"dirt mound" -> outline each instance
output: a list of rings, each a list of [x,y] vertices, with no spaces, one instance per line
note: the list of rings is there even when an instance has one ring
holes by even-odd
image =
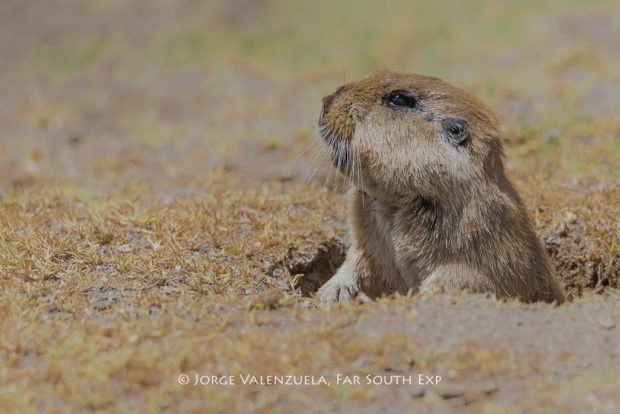
[[[590,183],[557,189],[542,202],[535,213],[538,220],[539,233],[555,267],[556,275],[561,278],[568,293],[572,296],[580,295],[588,291],[600,293],[607,287],[616,288],[620,287],[620,185],[590,182]]]

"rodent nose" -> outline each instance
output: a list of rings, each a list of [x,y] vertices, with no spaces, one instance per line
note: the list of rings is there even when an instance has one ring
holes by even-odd
[[[323,112],[326,112],[331,104],[332,104],[336,96],[337,96],[348,89],[348,85],[343,85],[338,88],[335,92],[323,98],[322,103],[323,101]]]
[[[334,99],[336,94],[335,93],[324,97],[322,100],[323,106],[323,111],[326,112],[332,103]]]

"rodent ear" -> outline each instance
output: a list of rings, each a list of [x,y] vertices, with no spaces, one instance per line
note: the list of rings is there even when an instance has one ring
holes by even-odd
[[[469,128],[467,123],[465,120],[453,118],[446,118],[441,121],[441,125],[443,132],[445,136],[448,141],[455,145],[462,145],[469,135]]]

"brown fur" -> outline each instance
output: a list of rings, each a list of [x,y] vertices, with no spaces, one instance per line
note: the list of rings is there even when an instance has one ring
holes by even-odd
[[[495,115],[482,103],[467,93],[436,78],[380,71],[355,82],[348,83],[323,100],[323,109],[319,123],[319,133],[330,149],[335,166],[355,184],[351,194],[351,220],[353,243],[341,268],[318,292],[319,299],[328,302],[350,299],[361,291],[372,297],[394,292],[425,291],[447,288],[466,289],[475,292],[490,292],[499,297],[516,297],[524,301],[564,301],[564,291],[553,277],[545,254],[518,195],[504,174],[499,127]],[[441,122],[447,118],[465,120],[469,131],[465,141],[457,145],[447,139]],[[406,91],[418,101],[414,108],[396,108],[386,103],[387,96],[397,90]]]

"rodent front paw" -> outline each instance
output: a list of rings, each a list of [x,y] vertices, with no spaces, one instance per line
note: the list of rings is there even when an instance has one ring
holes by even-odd
[[[354,298],[358,295],[359,289],[353,281],[344,281],[339,277],[333,277],[319,289],[317,293],[317,298],[323,303],[332,303],[352,300]]]

